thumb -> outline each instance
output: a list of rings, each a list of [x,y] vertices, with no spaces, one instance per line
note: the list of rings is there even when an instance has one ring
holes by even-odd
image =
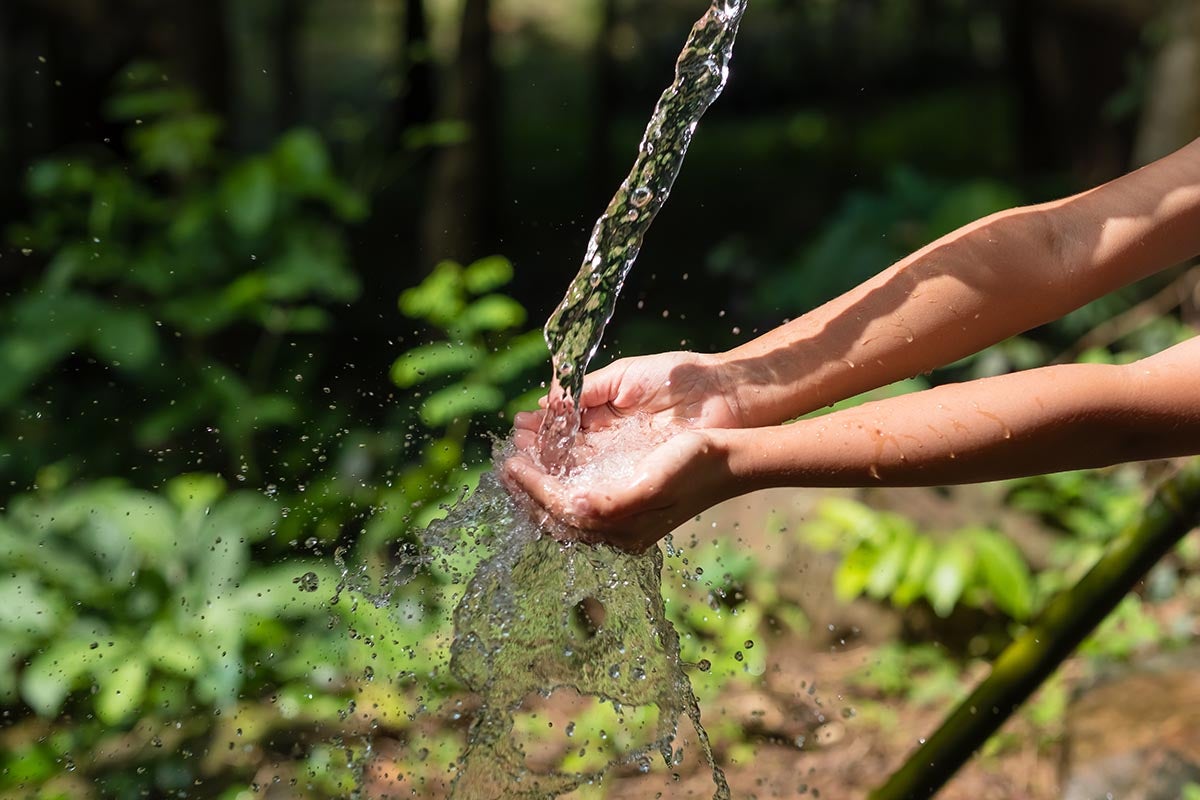
[[[580,401],[583,428],[594,429],[606,427],[624,416],[617,408],[615,402],[621,390],[628,365],[624,359],[610,364],[603,368],[585,376]]]

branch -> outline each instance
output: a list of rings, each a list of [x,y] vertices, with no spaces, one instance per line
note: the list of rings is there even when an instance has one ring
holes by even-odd
[[[1140,521],[1124,530],[1093,569],[1073,588],[1056,596],[1028,629],[1000,654],[989,675],[885,784],[869,796],[874,800],[919,800],[933,796],[975,752],[1059,666],[1161,558],[1200,521],[1200,459],[1192,459],[1159,488]]]

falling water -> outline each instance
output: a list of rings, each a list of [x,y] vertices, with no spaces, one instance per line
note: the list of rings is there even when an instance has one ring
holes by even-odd
[[[633,167],[594,226],[581,267],[562,300],[545,325],[544,334],[552,355],[553,377],[551,410],[539,435],[542,461],[554,471],[565,471],[580,421],[578,403],[587,366],[596,352],[624,282],[637,257],[646,231],[668,198],[700,118],[721,93],[727,81],[736,34],[749,0],[713,0],[711,7],[694,25],[676,63],[674,80],[662,94],[647,125]]]
[[[638,555],[552,537],[533,520],[528,503],[508,493],[494,472],[483,475],[477,488],[423,533],[421,547],[402,552],[383,591],[343,565],[343,586],[381,607],[392,605],[394,591],[437,565],[463,592],[455,610],[450,669],[457,680],[480,698],[453,784],[452,797],[471,800],[552,798],[599,779],[614,765],[635,765],[644,770],[656,751],[669,767],[677,765],[682,752],[675,747],[679,721],[685,715],[694,723],[698,744],[711,770],[716,800],[729,797],[729,787],[713,756],[692,688],[679,656],[679,637],[665,614],[661,586],[662,554],[657,547]],[[669,435],[634,417],[608,432],[579,433],[578,403],[583,378],[649,225],[667,199],[698,121],[726,84],[734,39],[748,0],[715,0],[692,29],[676,65],[674,80],[660,98],[645,133],[634,166],[593,229],[581,269],[544,329],[554,364],[551,411],[538,438],[543,463],[571,482],[618,476]],[[516,718],[528,704],[564,694],[608,704],[620,719],[639,709],[651,709],[650,721],[618,756],[595,768],[576,772],[532,766],[516,733]],[[497,465],[512,455],[512,442],[500,442],[493,455]],[[589,612],[600,614],[586,626],[580,622]],[[473,570],[452,566],[474,562]]]

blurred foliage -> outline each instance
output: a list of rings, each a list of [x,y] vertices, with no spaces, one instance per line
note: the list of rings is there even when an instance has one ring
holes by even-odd
[[[804,525],[805,539],[819,551],[838,550],[844,555],[833,580],[838,597],[847,602],[862,595],[904,608],[919,600],[927,603],[939,617],[949,616],[960,603],[975,608],[993,608],[1015,621],[1026,620],[1039,602],[1033,579],[1024,558],[1009,539],[992,529],[974,527],[936,536],[919,531],[910,520],[899,514],[878,511],[849,499],[827,498],[821,502],[814,518]]]
[[[850,192],[835,214],[823,225],[819,234],[804,248],[796,262],[758,282],[755,290],[759,306],[765,309],[810,309],[863,281],[935,239],[981,217],[1019,204],[1022,196],[1010,186],[993,180],[982,179],[953,184],[930,178],[910,168],[900,167],[891,170],[882,189],[876,191],[860,190]]]
[[[0,791],[52,797],[51,786],[70,787],[72,797],[154,795],[211,775],[223,757],[189,758],[188,750],[227,751],[223,737],[233,735],[221,721],[222,713],[235,714],[238,705],[273,697],[275,726],[294,726],[335,719],[343,704],[345,639],[330,632],[328,595],[314,593],[321,583],[331,587],[337,580],[328,562],[298,558],[267,565],[254,562],[253,549],[272,535],[279,513],[276,503],[252,491],[228,492],[222,479],[205,473],[175,477],[156,495],[109,481],[15,498],[0,520],[0,597],[7,611],[0,621],[0,700],[13,731],[38,729],[34,718],[20,719],[22,706],[38,717],[58,721],[54,737],[33,737],[4,748],[0,761]]]
[[[287,133],[266,153],[246,157],[229,154],[221,145],[221,120],[199,109],[191,92],[165,84],[151,65],[129,68],[106,109],[110,119],[127,130],[122,146],[91,147],[33,164],[27,173],[31,218],[8,227],[7,238],[35,267],[0,311],[9,323],[0,335],[0,432],[16,449],[0,467],[3,474],[20,479],[52,457],[91,471],[130,464],[111,448],[119,438],[179,469],[193,456],[210,448],[197,433],[215,436],[232,470],[257,470],[256,437],[265,431],[299,425],[309,412],[287,394],[304,367],[303,354],[279,347],[282,337],[327,329],[330,305],[355,300],[359,281],[348,265],[343,225],[365,216],[365,201],[336,178],[322,140],[304,128]],[[82,381],[97,388],[81,397],[72,389]],[[93,435],[101,425],[110,431],[108,438]]]

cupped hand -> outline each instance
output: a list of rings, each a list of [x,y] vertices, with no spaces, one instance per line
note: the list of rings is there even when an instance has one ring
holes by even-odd
[[[641,552],[696,514],[735,494],[725,455],[703,430],[685,429],[645,453],[635,466],[632,477],[597,482],[584,486],[573,485],[570,479],[548,473],[532,455],[537,434],[528,430],[517,431],[515,443],[519,453],[507,460],[502,468],[505,482],[522,490],[541,509],[543,526],[562,538],[604,543],[629,552]]]
[[[583,430],[593,430],[606,427],[618,419],[639,414],[645,415],[657,424],[684,423],[701,428],[733,428],[745,426],[746,422],[738,401],[735,382],[718,356],[686,352],[670,352],[648,356],[621,359],[585,377],[580,403]],[[541,411],[517,414],[513,425],[519,430],[538,430],[545,419],[547,400],[543,398]]]

